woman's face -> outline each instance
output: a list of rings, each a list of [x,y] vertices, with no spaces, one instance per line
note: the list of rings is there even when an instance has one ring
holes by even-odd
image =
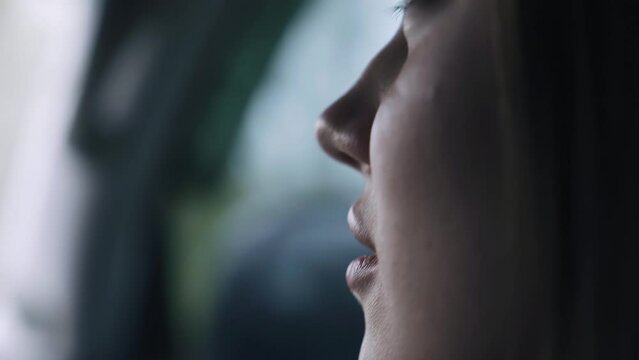
[[[402,26],[390,43],[374,58],[353,88],[324,112],[317,126],[318,141],[328,154],[360,171],[365,180],[364,192],[349,212],[348,221],[357,238],[373,249],[377,257],[364,257],[353,262],[346,273],[349,286],[364,309],[366,328],[360,359],[464,359],[470,354],[486,354],[488,358],[504,351],[502,344],[511,329],[509,315],[514,295],[508,293],[513,267],[511,251],[503,230],[508,217],[504,201],[504,144],[499,118],[496,60],[496,4],[485,0],[415,0],[407,4]]]

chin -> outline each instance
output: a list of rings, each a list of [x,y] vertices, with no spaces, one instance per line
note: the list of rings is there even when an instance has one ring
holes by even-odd
[[[389,327],[388,316],[380,290],[378,286],[374,286],[372,291],[363,299],[362,306],[364,311],[366,327],[364,337],[360,349],[359,360],[400,360],[392,350],[393,331]]]
[[[383,346],[383,342],[380,341],[380,339],[374,339],[374,337],[369,335],[369,330],[367,330],[362,343],[359,356],[359,360],[373,360],[392,359],[391,355],[387,348]]]

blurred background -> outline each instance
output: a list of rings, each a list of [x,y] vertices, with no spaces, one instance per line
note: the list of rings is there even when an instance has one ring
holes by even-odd
[[[372,57],[393,34],[400,21],[393,16],[393,0],[0,0],[0,360],[124,359],[355,359],[363,333],[363,316],[344,283],[346,264],[365,251],[348,232],[345,213],[363,185],[356,173],[327,159],[314,140],[314,121],[324,108],[349,88]]]

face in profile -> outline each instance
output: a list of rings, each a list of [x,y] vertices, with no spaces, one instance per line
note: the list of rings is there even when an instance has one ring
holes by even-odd
[[[504,199],[507,175],[504,170],[507,159],[499,114],[498,77],[496,69],[496,6],[491,0],[415,0],[405,3],[402,25],[390,43],[373,58],[361,77],[348,92],[325,110],[317,126],[319,143],[330,156],[360,172],[365,181],[363,192],[348,213],[348,222],[356,237],[373,251],[375,256],[358,258],[348,268],[346,281],[365,312],[366,328],[360,359],[462,359],[471,354],[499,355],[515,327],[509,316],[514,301],[508,292],[512,271],[512,253],[503,225],[509,215]]]

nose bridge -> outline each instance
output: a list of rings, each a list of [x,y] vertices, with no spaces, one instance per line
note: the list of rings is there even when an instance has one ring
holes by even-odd
[[[364,172],[369,168],[369,152],[370,134],[373,123],[382,95],[394,80],[405,57],[405,41],[400,31],[389,44],[374,57],[353,87],[343,96],[325,110],[317,124],[317,137],[320,144],[325,151],[337,160]]]

